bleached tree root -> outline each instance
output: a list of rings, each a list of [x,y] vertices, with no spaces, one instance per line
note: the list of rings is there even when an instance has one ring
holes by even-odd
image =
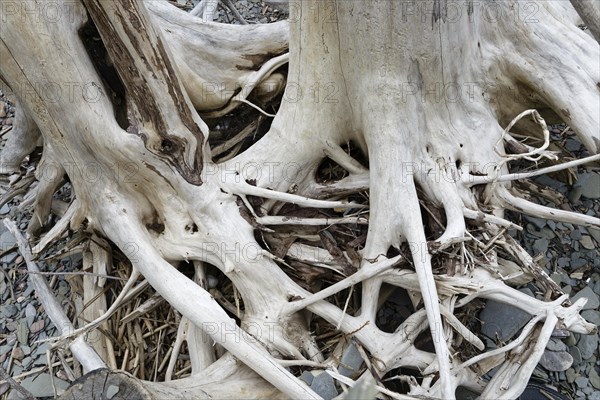
[[[160,382],[141,381],[117,372],[98,371],[100,379],[126,385],[142,396],[189,398],[320,398],[298,376],[302,368],[329,368],[335,378],[340,359],[317,340],[307,320],[307,314],[358,342],[370,366],[361,380],[373,374],[376,381],[399,367],[419,370],[421,381],[407,378],[411,392],[396,397],[454,398],[457,386],[468,386],[486,397],[513,398],[523,390],[555,326],[587,335],[596,329],[580,317],[581,301],[569,307],[558,293],[548,303],[527,296],[507,285],[534,278],[530,261],[502,229],[515,226],[501,217],[502,209],[509,208],[597,227],[597,218],[555,212],[515,197],[497,176],[509,176],[507,161],[511,122],[533,106],[547,107],[572,126],[591,154],[599,151],[592,134],[600,121],[598,102],[598,45],[551,5],[542,5],[537,25],[518,19],[486,23],[486,10],[469,2],[456,4],[469,21],[451,23],[448,2],[423,2],[433,10],[426,20],[406,17],[398,2],[379,2],[376,7],[356,2],[314,2],[300,2],[301,19],[291,24],[287,92],[268,132],[247,150],[223,163],[211,161],[209,129],[196,111],[216,118],[247,97],[227,88],[206,92],[206,82],[225,82],[237,91],[249,87],[273,97],[280,89],[284,78],[275,71],[288,60],[286,26],[224,28],[175,11],[165,3],[130,0],[118,2],[87,0],[75,4],[74,19],[62,25],[40,20],[27,24],[10,15],[1,34],[2,79],[31,90],[32,76],[46,84],[59,71],[62,80],[103,87],[97,101],[45,102],[33,89],[22,106],[41,129],[44,142],[44,162],[61,165],[60,177],[39,182],[29,233],[34,236],[47,221],[52,197],[66,172],[76,198],[57,226],[34,248],[38,253],[70,226],[103,236],[128,257],[134,272],[125,288],[105,314],[76,333],[82,333],[104,321],[132,291],[138,272],[182,317],[173,357],[185,340],[191,352],[191,377]],[[533,316],[521,335],[501,348],[485,352],[482,341],[459,314],[477,297],[515,305]],[[261,244],[254,233],[274,233],[282,225],[299,230],[318,225],[356,225],[369,223],[357,264],[347,267],[349,254],[318,245],[312,233],[298,233],[280,255],[272,254],[267,238]],[[90,14],[126,93],[130,121],[119,124],[105,86],[77,33]],[[377,327],[376,315],[381,304],[384,284],[407,289],[415,311],[390,334]],[[223,308],[207,290],[205,264],[218,269],[240,295],[244,306]],[[339,281],[309,291],[289,275],[288,261],[333,270]],[[347,177],[332,183],[317,182],[316,173],[325,157],[347,172]],[[339,305],[330,300],[360,284],[360,309],[348,310],[349,296]],[[289,205],[329,213],[322,217],[286,217]],[[435,262],[452,252],[459,261],[445,274]],[[415,344],[421,336],[430,336],[436,352],[421,351]],[[219,52],[205,45],[229,35],[235,39]],[[517,98],[488,100],[498,94],[484,84],[493,82],[498,92],[513,90]],[[188,278],[175,267],[184,261],[194,264],[195,279]],[[350,141],[369,163],[361,163],[342,148]],[[447,86],[467,90],[456,102],[448,98]],[[499,371],[487,385],[480,377],[495,366]],[[566,63],[549,67],[547,58],[560,54]],[[511,3],[497,3],[502,13],[511,13]],[[547,150],[524,147],[535,158]],[[213,342],[227,350],[220,358],[212,347]],[[93,179],[84,173],[91,164],[98,170]],[[293,98],[293,89],[312,90]],[[355,194],[367,192],[368,205]],[[107,364],[102,360],[89,366],[91,370]],[[509,261],[497,248],[508,247]],[[527,111],[545,128],[537,112]],[[320,18],[305,18],[318,9]],[[204,52],[189,58],[199,45]],[[435,230],[425,225],[424,220],[435,222]],[[466,70],[464,57],[474,60]],[[64,118],[64,109],[77,109]],[[94,264],[106,256],[98,252]]]

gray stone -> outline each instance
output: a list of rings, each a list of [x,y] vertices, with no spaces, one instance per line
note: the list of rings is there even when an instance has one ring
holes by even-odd
[[[571,239],[576,240],[580,240],[582,236],[582,233],[578,230],[573,230],[570,235]]]
[[[536,240],[533,245],[533,250],[534,250],[536,254],[545,254],[548,248],[549,243],[549,239],[542,238],[537,240]]]
[[[582,196],[591,199],[596,199],[600,198],[600,174],[594,173],[584,173],[579,175],[578,181],[574,186],[581,187]]]
[[[314,379],[314,375],[310,372],[309,371],[305,371],[301,374],[300,379],[303,380],[307,385],[311,385]]]
[[[581,316],[587,321],[594,324],[595,325],[600,326],[600,312],[596,310],[585,310],[581,312]]]
[[[589,395],[587,400],[600,400],[600,391],[596,391]]]
[[[539,232],[540,236],[544,238],[550,240],[557,236],[556,235],[550,228],[546,227],[543,227]]]
[[[0,251],[5,251],[11,248],[16,245],[16,241],[14,237],[10,232],[6,231],[4,231],[0,237]]]
[[[570,269],[576,269],[582,267],[588,263],[588,261],[583,258],[577,258],[572,260],[570,265]],[[578,253],[577,253],[578,255],[580,254]]]
[[[19,310],[17,306],[14,304],[11,304],[3,306],[0,309],[0,315],[4,318],[11,318],[17,314]]]
[[[547,222],[545,219],[538,218],[529,216],[527,215],[523,215],[524,219],[529,222],[536,226],[539,229],[541,229],[546,226]]]
[[[27,344],[28,342],[29,328],[28,328],[26,320],[22,319],[23,320],[19,320],[16,331],[17,340],[22,344]]]
[[[27,322],[28,326],[31,327],[31,324],[34,322],[37,312],[33,304],[32,303],[28,303],[25,309],[25,315]]]
[[[0,214],[8,214],[10,210],[10,208],[9,204],[4,204],[0,209]]]
[[[341,359],[340,366],[337,368],[340,374],[350,378],[355,379],[358,375],[363,364],[363,360],[359,352],[354,343],[352,343],[344,352]]]
[[[575,366],[579,365],[582,361],[583,360],[582,357],[580,350],[575,346],[571,346],[567,349],[569,349],[569,352],[573,358],[573,365]]]
[[[565,257],[562,257],[558,259],[557,263],[559,267],[563,268],[569,265],[571,260],[570,259]]]
[[[591,250],[595,248],[596,247],[595,244],[592,239],[591,236],[585,235],[583,236],[582,236],[580,240],[580,244],[586,249]]]
[[[592,357],[596,351],[598,347],[598,334],[586,335],[582,334],[577,344],[577,346],[581,353],[582,359],[586,360]]]
[[[574,383],[575,379],[579,376],[578,375],[573,368],[569,368],[566,372],[566,379],[568,383]]]
[[[555,339],[550,339],[547,344],[546,349],[550,351],[563,351],[567,350],[567,346],[566,345],[563,341]]]
[[[593,367],[592,367],[589,374],[589,380],[592,386],[597,389],[600,390],[600,377],[596,371],[597,370]]]
[[[588,378],[582,377],[581,376],[575,379],[575,384],[580,388],[584,388],[588,385],[589,381]]]
[[[24,379],[21,384],[24,388],[31,392],[34,396],[39,397],[54,397],[53,389],[50,375],[48,373],[44,373],[36,377],[32,377]],[[56,388],[59,395],[67,389],[69,385],[69,383],[55,377],[53,378]]]
[[[570,368],[573,362],[573,358],[568,352],[564,351],[557,352],[551,351],[546,350],[540,359],[539,364],[547,370],[550,371],[565,371]]]
[[[333,378],[329,374],[324,371],[320,374],[314,378],[311,384],[311,389],[319,395],[325,400],[330,400],[337,396],[338,394]]]
[[[595,228],[589,228],[588,232],[593,238],[597,243],[600,243],[600,230]]]
[[[486,336],[493,340],[498,339],[502,341],[506,341],[512,337],[530,320],[531,316],[527,313],[513,306],[490,300],[487,302],[486,306],[481,312],[479,317],[482,322],[482,333]],[[528,289],[522,289],[521,291],[533,297],[533,293]]]
[[[576,294],[572,297],[571,301],[574,302],[583,297],[588,299],[587,303],[584,305],[583,310],[596,309],[600,306],[600,301],[597,294],[594,293],[593,289],[587,286],[581,290]]]

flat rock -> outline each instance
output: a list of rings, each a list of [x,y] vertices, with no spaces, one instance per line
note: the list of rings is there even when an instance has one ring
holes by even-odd
[[[581,312],[581,315],[585,320],[598,326],[600,326],[600,312],[596,310],[585,310]]]
[[[576,366],[578,365],[583,361],[581,353],[578,347],[574,346],[570,346],[568,349],[569,352],[573,358],[573,365]]]
[[[563,351],[567,350],[567,346],[566,345],[563,341],[555,339],[550,339],[547,344],[546,349],[550,351]]]
[[[530,320],[531,315],[513,306],[490,300],[486,303],[486,307],[481,312],[479,317],[482,322],[482,333],[489,338],[493,340],[497,338],[502,341],[506,341],[512,337]],[[533,297],[533,293],[528,289],[521,289],[520,291]]]
[[[361,367],[363,363],[363,360],[359,352],[354,343],[352,343],[344,352],[338,370],[340,374],[353,379],[358,376]]]
[[[537,239],[534,243],[533,248],[536,254],[545,254],[548,249],[549,241],[549,240],[545,238]]]
[[[596,199],[600,198],[600,174],[594,173],[581,173],[578,178],[578,182],[574,186],[581,187],[581,195],[589,199]]]
[[[589,374],[589,381],[593,387],[597,389],[598,390],[600,390],[600,377],[596,371],[594,367],[592,367]]]
[[[600,243],[600,230],[595,228],[590,228],[589,227],[588,232],[593,238],[597,243]]]
[[[4,204],[1,208],[0,206],[0,214],[4,215],[9,213],[10,209],[10,206],[8,204]]]
[[[565,371],[570,368],[573,362],[573,358],[568,352],[564,351],[557,352],[551,351],[546,350],[540,359],[539,364],[547,370],[559,372],[560,371]]]
[[[305,371],[301,374],[300,379],[302,380],[308,385],[310,386],[314,379],[314,375],[310,372],[309,371]]]
[[[37,311],[32,303],[28,303],[25,309],[25,316],[29,327],[30,326],[31,328],[31,325],[34,321],[37,314]]]
[[[337,396],[338,394],[333,377],[324,371],[314,378],[311,384],[311,389],[314,391],[325,400],[330,400]]]
[[[0,237],[0,251],[4,251],[16,245],[16,240],[13,235],[9,231],[5,230]],[[4,226],[2,222],[1,224],[3,226]]]
[[[598,334],[586,335],[582,334],[577,344],[577,346],[581,353],[582,359],[586,360],[592,357],[598,348]]]
[[[524,219],[529,222],[536,226],[539,229],[541,229],[546,226],[547,222],[545,219],[538,218],[525,215],[524,214]]]
[[[595,248],[596,247],[594,242],[591,237],[592,236],[585,235],[583,236],[582,236],[579,242],[585,249],[591,250]]]
[[[593,290],[591,287],[587,286],[581,290],[570,299],[573,303],[579,299],[583,297],[588,299],[587,303],[584,305],[583,310],[592,310],[597,309],[600,305],[600,301],[597,294]]]
[[[575,379],[575,383],[579,388],[583,388],[587,386],[589,382],[589,379],[585,377],[580,376]]]
[[[44,373],[34,378],[33,377],[27,378],[22,381],[21,385],[26,389],[32,393],[35,397],[54,397],[53,389],[50,375],[48,373]],[[69,386],[68,382],[61,380],[55,377],[54,381],[58,394],[60,394],[66,390]]]
[[[4,306],[0,307],[0,315],[4,318],[11,318],[17,314],[19,310],[17,306],[14,304],[9,304]]]

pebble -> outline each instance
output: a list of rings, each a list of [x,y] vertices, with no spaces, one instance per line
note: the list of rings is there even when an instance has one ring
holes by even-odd
[[[581,316],[589,322],[594,324],[595,325],[600,326],[600,312],[596,310],[585,310],[581,312]]]
[[[582,334],[577,345],[581,353],[582,359],[586,360],[592,357],[598,348],[598,334],[586,335]]]
[[[5,204],[1,207],[0,208],[0,214],[4,215],[9,213],[10,209],[10,208],[9,204]]]
[[[314,379],[314,375],[311,372],[307,371],[305,371],[301,374],[300,379],[303,380],[309,387]]]
[[[574,185],[581,188],[581,195],[589,199],[596,199],[600,198],[600,174],[590,172],[579,174],[577,183]]]
[[[19,361],[23,359],[25,356],[24,352],[23,351],[20,347],[16,347],[12,352],[11,356],[12,354],[13,359],[19,360]]]
[[[537,255],[538,254],[544,254],[548,251],[549,240],[545,238],[537,239],[534,243],[533,248]]]
[[[39,397],[54,397],[54,394],[51,380],[51,376],[47,373],[43,373],[36,377],[30,377],[25,379],[20,383],[23,387],[31,392],[34,396]],[[57,378],[53,379],[59,396],[63,392],[69,387],[69,383],[63,380]]]
[[[339,373],[344,376],[356,379],[359,375],[363,360],[355,344],[353,342],[344,352],[341,359],[340,365],[338,368]]]
[[[501,341],[506,341],[512,337],[530,320],[531,316],[527,313],[513,306],[490,300],[487,302],[486,306],[481,312],[479,317],[482,322],[482,327],[481,331],[484,335],[493,340],[497,338]],[[533,292],[528,289],[521,289],[520,291],[533,297]]]
[[[579,299],[583,297],[588,299],[587,303],[583,306],[583,310],[596,309],[600,306],[600,301],[598,295],[594,292],[592,288],[587,286],[581,290],[570,299],[573,303]]]
[[[31,332],[32,333],[36,333],[40,331],[44,328],[45,325],[44,320],[38,320],[32,324],[30,328]]]
[[[25,308],[25,314],[28,326],[31,327],[31,326],[34,321],[37,314],[37,311],[32,303],[29,303]]]
[[[600,390],[600,377],[597,372],[595,368],[591,368],[589,375],[589,380],[592,386],[597,389]]]
[[[566,372],[566,378],[568,383],[574,383],[575,379],[579,376],[573,368],[569,368]]]
[[[555,339],[550,339],[547,344],[546,349],[552,351],[563,351],[567,350],[567,346],[566,345],[563,341]]]
[[[546,370],[551,371],[565,371],[572,366],[573,362],[573,358],[568,352],[564,351],[555,352],[546,350],[542,355],[540,359],[539,364],[543,366]]]
[[[573,365],[575,366],[579,365],[582,361],[583,359],[580,351],[578,347],[574,346],[571,346],[567,349],[569,349],[569,352],[573,358]]]
[[[582,377],[581,376],[575,379],[575,383],[578,387],[583,388],[584,388],[588,385],[589,381],[588,378]]]
[[[524,219],[536,226],[539,230],[540,229],[544,228],[547,224],[547,220],[539,218],[533,217],[527,215],[523,215]]]
[[[591,237],[587,235],[581,237],[580,244],[586,249],[591,250],[595,248],[596,247]]]
[[[0,315],[5,318],[11,318],[17,314],[19,310],[17,306],[13,304],[8,304],[10,305],[3,306],[0,310]]]
[[[22,344],[27,344],[28,342],[29,328],[28,328],[26,320],[20,320],[17,326],[16,332],[17,340]]]
[[[588,231],[588,232],[594,239],[597,243],[600,243],[600,230],[595,228],[590,228]]]
[[[311,389],[325,400],[330,400],[337,396],[338,394],[333,377],[324,371],[314,378],[311,384]]]

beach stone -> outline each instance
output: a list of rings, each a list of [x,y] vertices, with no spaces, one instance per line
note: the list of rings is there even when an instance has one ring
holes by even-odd
[[[576,366],[578,365],[583,361],[581,353],[578,347],[574,346],[571,346],[567,349],[569,349],[569,352],[573,358],[573,365]]]
[[[358,376],[361,367],[363,363],[363,360],[359,352],[354,343],[352,343],[344,352],[338,370],[340,374],[353,379]]]
[[[563,341],[555,339],[550,339],[547,344],[546,349],[550,351],[563,351],[567,350],[567,346],[566,345]]]
[[[327,372],[323,372],[314,378],[311,384],[311,389],[325,400],[330,400],[337,396],[338,394],[333,378]]]
[[[597,389],[598,390],[600,390],[600,377],[598,373],[594,367],[592,367],[589,374],[589,381],[593,387]]]
[[[588,172],[579,175],[577,183],[573,186],[581,187],[581,195],[589,199],[596,199],[600,198],[600,174]]]
[[[551,351],[546,350],[542,355],[540,359],[539,364],[547,370],[550,371],[565,371],[572,366],[573,362],[573,358],[568,352],[564,351],[557,352]]]
[[[589,322],[594,324],[598,326],[600,326],[600,311],[594,310],[585,310],[581,312],[581,316]]]
[[[486,303],[486,307],[481,312],[479,317],[482,322],[482,333],[489,338],[493,340],[497,338],[502,341],[506,341],[512,337],[530,320],[531,316],[527,313],[513,306],[490,300]],[[519,290],[533,297],[533,292],[526,288]]]
[[[598,334],[586,335],[582,334],[577,345],[581,353],[582,359],[586,360],[592,357],[598,348]]]
[[[575,383],[578,387],[583,388],[584,388],[588,385],[589,381],[589,379],[585,377],[581,377],[581,376],[575,379]]]
[[[311,372],[307,371],[305,371],[301,374],[300,379],[303,380],[309,387],[314,379],[314,375]]]
[[[574,303],[576,301],[580,298],[584,297],[588,299],[588,300],[582,310],[597,309],[600,305],[600,301],[598,295],[594,292],[592,288],[587,286],[581,290],[576,294],[572,297],[571,301]]]
[[[596,247],[595,244],[590,236],[586,235],[584,236],[582,236],[579,242],[585,249],[591,250],[595,248]]]
[[[21,384],[24,388],[31,392],[35,397],[54,397],[54,394],[50,375],[47,373],[43,373],[36,377],[30,377],[23,380]],[[63,380],[57,379],[59,378],[54,378],[54,383],[56,387],[58,394],[60,394],[66,390],[69,386],[69,383]]]
[[[18,307],[14,304],[11,304],[3,306],[0,309],[0,315],[4,318],[11,318],[16,315],[19,311]]]

